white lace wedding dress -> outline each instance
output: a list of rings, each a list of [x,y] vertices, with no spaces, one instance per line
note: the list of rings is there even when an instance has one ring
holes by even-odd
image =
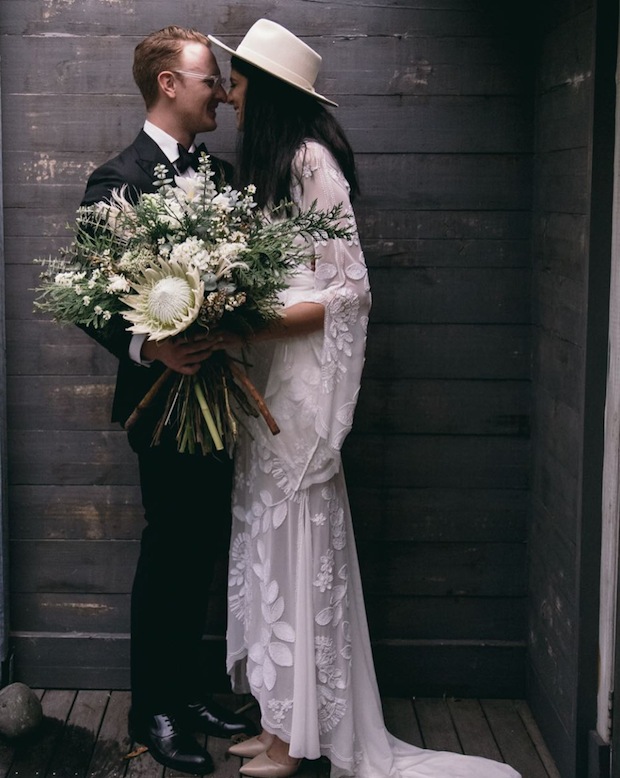
[[[308,266],[292,276],[281,301],[286,307],[305,300],[325,305],[324,331],[308,336],[264,343],[252,348],[250,373],[283,431],[272,437],[262,420],[250,420],[249,430],[241,434],[236,459],[228,601],[227,666],[235,692],[251,692],[260,704],[263,727],[289,743],[291,756],[313,759],[325,754],[332,762],[332,778],[347,776],[365,778],[519,778],[512,768],[486,759],[420,749],[393,738],[385,729],[372,657],[346,487],[339,452],[352,423],[363,363],[370,299],[368,276],[359,240],[334,240],[308,247],[317,255],[315,270]],[[341,202],[349,209],[348,185],[330,153],[316,142],[307,142],[295,157],[295,202],[304,210],[316,199],[321,210]]]

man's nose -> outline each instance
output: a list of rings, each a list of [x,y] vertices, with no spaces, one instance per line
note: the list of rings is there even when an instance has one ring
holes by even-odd
[[[226,91],[223,86],[219,84],[217,89],[216,96],[219,102],[226,103],[228,100],[228,95]]]

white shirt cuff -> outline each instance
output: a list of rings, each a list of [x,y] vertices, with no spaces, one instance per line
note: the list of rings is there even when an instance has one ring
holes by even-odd
[[[132,337],[129,348],[129,357],[135,362],[143,366],[148,367],[152,364],[152,361],[142,359],[141,354],[141,349],[143,344],[147,337],[145,334],[134,334]]]

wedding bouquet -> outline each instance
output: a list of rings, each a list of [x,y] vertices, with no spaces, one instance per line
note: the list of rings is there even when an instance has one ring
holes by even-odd
[[[73,242],[56,257],[37,261],[44,265],[36,308],[51,313],[56,321],[99,329],[104,340],[119,316],[130,323],[129,330],[156,342],[220,327],[245,337],[271,324],[279,315],[278,293],[287,286],[287,278],[301,262],[309,260],[304,235],[319,240],[350,236],[347,217],[338,206],[322,212],[313,204],[309,210],[290,215],[285,204],[267,213],[255,206],[253,184],[239,192],[228,186],[216,188],[208,156],[203,152],[197,173],[189,178],[170,179],[165,165],[155,167],[155,192],[130,199],[125,187],[113,192],[110,201],[78,209]],[[124,426],[130,427],[163,387],[170,384],[165,409],[153,434],[153,444],[157,444],[166,425],[174,425],[179,452],[231,450],[244,414],[262,414],[275,435],[279,430],[260,396],[236,361],[224,352],[215,352],[192,377],[165,370]]]

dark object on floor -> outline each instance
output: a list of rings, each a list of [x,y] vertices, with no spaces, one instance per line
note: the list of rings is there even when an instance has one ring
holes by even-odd
[[[193,731],[200,732],[220,738],[229,738],[235,735],[245,734],[252,736],[258,733],[256,727],[250,719],[227,709],[212,700],[190,704],[177,715],[182,723]]]
[[[9,685],[0,690],[0,734],[10,738],[20,737],[33,731],[40,723],[42,719],[42,709],[40,701],[35,694],[27,685],[18,682]]]
[[[210,756],[190,734],[179,730],[177,722],[173,717],[166,715],[153,715],[138,718],[130,713],[129,720],[129,735],[134,742],[147,746],[150,754],[157,762],[169,768],[194,775],[203,775],[213,772],[214,766]]]

